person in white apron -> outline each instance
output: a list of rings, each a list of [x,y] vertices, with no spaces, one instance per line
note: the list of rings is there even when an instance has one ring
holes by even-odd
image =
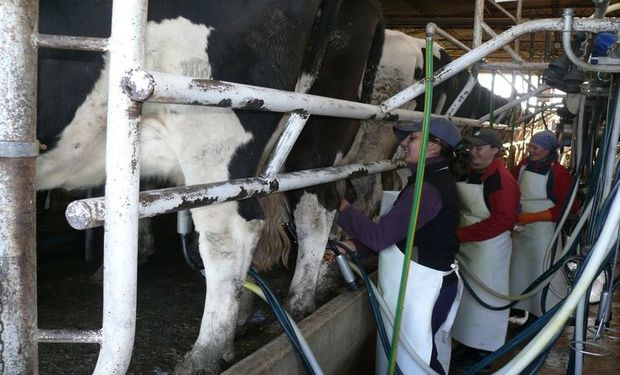
[[[460,219],[460,227],[457,233],[460,244],[459,254],[468,267],[483,282],[500,293],[507,294],[509,290],[509,276],[512,241],[510,235],[516,219],[520,193],[517,183],[499,158],[502,143],[497,133],[491,129],[481,129],[474,132],[472,137],[467,140],[470,144],[470,165],[472,169],[457,185],[461,204]],[[452,365],[455,369],[464,370],[476,363],[490,352],[494,351],[504,344],[508,325],[508,309],[497,311],[488,309],[476,301],[469,292],[465,290],[453,328],[453,337],[462,345],[456,350]],[[468,280],[475,294],[488,304],[494,306],[506,305],[506,301],[501,300],[482,290],[473,280]]]
[[[455,147],[460,141],[460,133],[452,123],[443,119],[432,119],[430,126],[430,133],[426,156],[427,161],[415,237],[413,258],[407,283],[407,290],[402,318],[401,341],[407,339],[423,362],[440,374],[448,374],[451,352],[451,328],[458,305],[462,289],[454,269],[454,258],[458,250],[456,235],[459,207],[456,186],[448,167]],[[414,173],[406,187],[398,195],[390,209],[375,222],[345,200],[340,203],[338,223],[354,240],[345,241],[347,245],[353,247],[361,255],[379,252],[379,288],[391,312],[395,315],[404,257],[404,250],[411,213],[415,178],[421,141],[421,122],[396,125],[395,131],[406,151],[405,160]],[[428,373],[413,358],[400,343],[396,357],[397,363],[404,374],[424,374]],[[388,369],[384,349],[378,344],[376,373],[384,375]],[[388,337],[393,332],[388,325]]]
[[[519,295],[551,265],[550,254],[545,254],[556,224],[561,215],[561,208],[568,195],[572,180],[571,173],[558,162],[558,153],[559,143],[553,132],[547,130],[533,134],[528,147],[529,156],[521,161],[511,172],[518,180],[521,191],[521,213],[517,218],[517,223],[523,226],[522,231],[513,232],[513,253],[511,265],[510,295]],[[559,271],[552,280],[550,289],[546,295],[545,311],[554,306],[567,294],[567,281]],[[542,291],[535,295],[516,304],[514,308],[530,312],[529,324],[543,313],[541,303]],[[556,259],[560,255],[556,253]]]

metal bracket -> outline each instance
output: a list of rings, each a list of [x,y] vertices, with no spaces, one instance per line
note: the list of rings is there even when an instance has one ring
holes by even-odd
[[[0,158],[14,158],[31,157],[35,157],[39,155],[39,142],[29,142],[7,141],[0,141]]]

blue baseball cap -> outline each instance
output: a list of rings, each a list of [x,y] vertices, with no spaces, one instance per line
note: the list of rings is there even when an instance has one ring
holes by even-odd
[[[535,144],[547,150],[554,151],[561,146],[560,145],[555,135],[555,133],[549,130],[544,130],[533,135],[530,140],[530,144]]]
[[[439,139],[446,144],[454,148],[461,140],[461,136],[459,131],[454,124],[452,124],[449,120],[442,118],[431,118],[429,133],[433,136]],[[422,129],[422,121],[416,121],[411,123],[401,123],[394,126],[393,130],[398,140],[401,141],[407,137],[411,132],[420,132]]]

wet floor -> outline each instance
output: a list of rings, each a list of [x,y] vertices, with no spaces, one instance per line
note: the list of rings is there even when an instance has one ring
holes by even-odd
[[[609,324],[609,328],[601,338],[594,340],[595,322],[599,307],[598,303],[590,304],[589,309],[588,330],[584,349],[590,353],[583,356],[583,370],[581,374],[589,375],[610,374],[617,374],[620,370],[620,295],[616,293],[613,300],[612,309],[612,317]],[[566,372],[570,365],[571,347],[574,347],[574,326],[567,324],[558,340],[552,346],[542,367],[534,373],[540,375],[561,375],[574,372]],[[500,360],[491,367],[491,372],[495,372],[520,352],[527,342]],[[508,334],[509,339],[517,334],[520,326],[526,319],[519,319],[511,318]]]
[[[610,374],[617,374],[620,370],[620,295],[616,292],[613,299],[612,310],[612,318],[609,325],[610,330],[606,331],[602,338],[595,341],[593,332],[594,332],[595,319],[598,312],[598,304],[594,304],[590,305],[590,312],[588,322],[588,332],[584,349],[592,353],[588,355],[584,355],[584,365],[582,373],[587,375]],[[567,327],[559,340],[553,347],[543,367],[538,374],[543,375],[553,375],[566,374],[566,369],[569,362],[570,345],[573,339],[574,327]]]

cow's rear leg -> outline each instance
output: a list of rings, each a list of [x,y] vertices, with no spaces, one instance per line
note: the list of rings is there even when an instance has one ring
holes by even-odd
[[[315,310],[315,294],[326,245],[335,215],[336,210],[329,211],[319,204],[316,194],[304,193],[295,208],[294,215],[298,240],[298,253],[295,271],[289,291],[289,296],[286,304],[289,314],[297,319],[302,317]]]
[[[219,205],[192,210],[196,230],[199,234],[200,253],[204,264],[207,284],[204,311],[199,335],[191,351],[187,353],[183,361],[176,367],[175,374],[215,374],[221,372],[221,359],[228,360],[233,358],[233,342],[241,292],[251,260],[251,256],[263,224],[262,220],[245,221],[237,212],[237,202],[232,202]]]

